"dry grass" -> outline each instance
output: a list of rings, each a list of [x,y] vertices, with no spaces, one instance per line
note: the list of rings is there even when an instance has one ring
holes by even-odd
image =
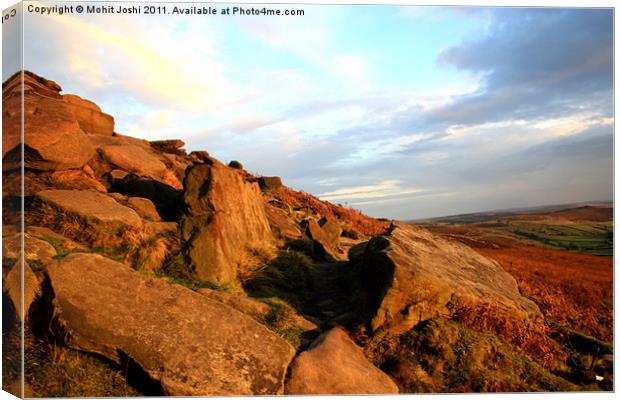
[[[71,350],[55,344],[50,344],[39,339],[30,338],[29,342],[25,350],[25,377],[34,397],[124,397],[143,396],[143,394],[128,384],[128,379],[124,372],[121,368],[84,353]]]
[[[382,235],[391,223],[366,216],[361,211],[332,204],[326,201],[323,201],[314,196],[301,191],[295,191],[287,187],[283,187],[278,191],[273,194],[276,199],[294,209],[299,209],[308,208],[315,214],[325,217],[338,219],[345,224],[345,230],[352,230],[367,236]]]
[[[484,304],[473,307],[462,307],[455,311],[453,319],[460,322],[477,331],[492,332],[508,343],[521,350],[538,363],[547,368],[559,369],[566,363],[567,355],[556,342],[549,338],[549,329],[543,324],[531,327],[526,326],[520,321],[516,321],[510,313],[498,309],[489,304]]]
[[[491,333],[474,331],[457,321],[429,321],[398,337],[391,336],[375,337],[365,343],[365,353],[370,360],[391,376],[399,386],[401,393],[503,392],[542,391],[575,391],[577,387],[549,372],[519,351]]]
[[[536,302],[550,324],[559,327],[567,327],[587,334],[608,342],[613,340],[613,260],[609,258],[522,246],[517,247],[494,249],[474,249],[482,254],[499,262],[503,269],[515,277],[522,293]]]

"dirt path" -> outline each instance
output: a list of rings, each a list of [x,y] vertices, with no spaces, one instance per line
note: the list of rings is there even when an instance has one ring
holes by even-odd
[[[303,313],[312,317],[321,322],[321,325],[331,325],[344,322],[347,318],[351,317],[353,309],[352,305],[349,300],[348,287],[345,275],[345,270],[346,262],[340,262],[336,263],[321,263],[315,264],[315,268],[317,276],[317,280],[314,294],[306,307],[304,308]]]

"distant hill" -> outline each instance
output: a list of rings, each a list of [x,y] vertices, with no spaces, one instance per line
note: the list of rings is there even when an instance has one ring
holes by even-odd
[[[546,205],[533,207],[505,209],[453,215],[440,217],[410,220],[409,223],[435,223],[458,224],[466,224],[482,222],[504,218],[540,215],[548,216],[553,214],[571,219],[599,220],[605,220],[613,218],[613,202],[607,201],[599,202],[585,202],[554,205]]]

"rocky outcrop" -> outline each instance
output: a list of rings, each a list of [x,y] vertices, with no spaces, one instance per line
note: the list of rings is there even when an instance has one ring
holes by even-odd
[[[312,345],[310,349],[300,354],[292,364],[290,376],[286,386],[286,394],[299,395],[305,395],[370,394],[398,394],[398,387],[388,376],[369,362],[365,357],[361,348],[356,345],[341,328],[334,328],[319,337]]]
[[[120,363],[129,361],[136,364],[151,378],[160,383],[165,395],[188,396],[259,395],[282,393],[284,376],[288,365],[294,355],[294,349],[285,341],[249,317],[229,307],[181,286],[168,284],[164,279],[151,279],[119,263],[94,254],[71,254],[46,270],[54,316],[54,331],[69,347],[98,354]]]
[[[302,236],[301,232],[297,226],[289,217],[284,210],[267,203],[265,205],[265,212],[272,230],[276,234],[285,239],[294,240],[299,238]]]
[[[80,127],[85,133],[93,135],[102,135],[109,136],[113,135],[115,122],[113,117],[107,114],[103,113],[99,106],[92,102],[75,95],[67,94],[62,97],[63,99],[77,120]]]
[[[120,168],[121,169],[140,176],[156,179],[161,179],[166,171],[166,166],[156,154],[141,146],[130,144],[116,144],[114,145],[104,145],[99,148],[102,154],[108,162]]]
[[[57,170],[75,168],[81,168],[96,153],[88,137],[81,129],[78,123],[65,102],[61,100],[28,93],[24,95],[24,161],[27,168],[39,170]],[[19,167],[20,161],[21,97],[15,94],[5,99],[3,94],[3,144],[4,170]]]
[[[135,211],[143,218],[150,221],[157,222],[162,220],[155,206],[151,200],[145,198],[137,197],[131,197],[127,199],[127,205]]]
[[[162,140],[150,141],[151,146],[159,151],[164,153],[182,155],[186,155],[186,151],[181,148],[185,146],[186,143],[178,139],[174,139],[170,140]]]
[[[26,71],[23,78],[25,167],[39,170],[60,170],[80,168],[95,155],[95,145],[91,142],[92,135],[112,136],[114,129],[114,119],[101,111],[96,104],[74,95],[61,95],[62,88],[57,84]],[[4,165],[5,169],[19,167],[20,151],[19,146],[20,138],[22,87],[22,74],[16,74],[3,84],[3,157],[7,156]]]
[[[126,228],[142,228],[142,221],[139,215],[132,209],[122,205],[112,198],[102,193],[83,190],[46,190],[37,193],[36,197],[38,201],[51,208],[49,210],[39,207],[27,214],[27,222],[37,224],[45,225],[53,228],[57,226],[62,227],[63,231],[75,239],[84,240],[88,237],[92,240],[102,239],[122,235],[122,231]]]
[[[258,180],[261,189],[265,191],[271,191],[276,190],[282,187],[283,185],[282,181],[280,177],[275,176],[273,177],[260,177]]]
[[[407,331],[422,321],[438,317],[449,317],[468,310],[481,309],[496,310],[510,316],[518,324],[530,325],[542,322],[542,315],[536,304],[520,295],[515,279],[496,263],[480,255],[467,246],[441,238],[422,228],[400,223],[393,226],[388,234],[370,239],[363,256],[362,269],[369,297],[369,306],[372,311],[372,329],[382,328],[397,334]]]
[[[339,248],[339,240],[342,230],[336,221],[329,219],[324,219],[320,221],[324,224],[321,226],[317,220],[313,218],[311,218],[306,221],[306,235],[314,241],[314,253],[317,258],[326,260],[331,262],[345,259]]]
[[[273,238],[264,209],[262,196],[256,184],[246,182],[237,170],[225,166],[217,161],[212,164],[196,164],[187,171],[184,183],[184,198],[187,214],[182,221],[182,230],[184,238],[189,244],[188,254],[198,278],[205,281],[213,281],[219,284],[236,282],[237,264],[242,261],[249,247],[264,245],[270,242]]]

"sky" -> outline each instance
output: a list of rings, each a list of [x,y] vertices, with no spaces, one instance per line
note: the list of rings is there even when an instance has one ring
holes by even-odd
[[[94,101],[116,119],[116,132],[149,139],[183,138],[188,150],[206,150],[221,161],[240,160],[250,173],[281,176],[286,185],[359,210],[373,216],[406,220],[479,211],[585,201],[613,199],[613,13],[608,9],[504,8],[370,6],[271,5],[272,9],[303,9],[304,16],[250,16],[44,15],[24,14],[24,67],[60,84],[64,90]],[[15,67],[4,56],[3,79],[11,75]]]

